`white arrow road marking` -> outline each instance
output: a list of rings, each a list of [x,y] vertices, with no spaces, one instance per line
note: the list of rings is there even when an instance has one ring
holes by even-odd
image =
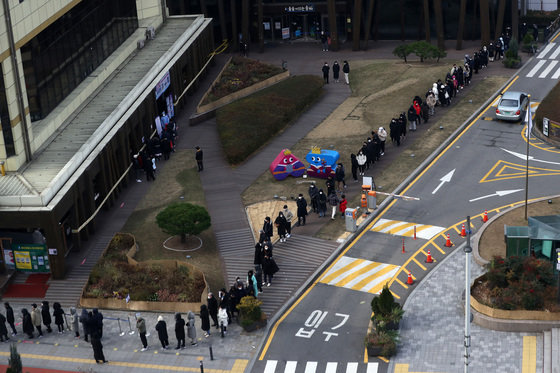
[[[448,173],[440,179],[440,184],[433,190],[432,194],[435,194],[441,187],[446,182],[450,182],[453,176],[455,169],[454,169]]]
[[[513,190],[495,191],[497,192],[489,195],[479,197],[469,200],[469,202],[472,202],[487,198],[495,196],[503,196],[517,192],[524,190],[525,189],[515,189],[517,190]]]
[[[516,157],[521,159],[526,160],[527,158],[526,154],[517,153],[503,148],[500,148],[504,151]],[[543,160],[536,159],[532,156],[528,156],[529,160],[536,162],[546,163],[549,164],[560,165],[560,162],[556,162]]]

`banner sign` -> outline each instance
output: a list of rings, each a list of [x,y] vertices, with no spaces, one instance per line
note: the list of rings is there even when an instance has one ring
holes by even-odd
[[[50,272],[50,268],[46,245],[36,244],[21,244],[19,245],[13,245],[13,253],[16,270],[30,272]]]
[[[315,12],[315,8],[314,4],[307,4],[309,5],[289,6],[285,7],[285,11],[290,13],[301,12]]]
[[[169,70],[164,76],[157,84],[155,88],[155,96],[157,100],[170,85],[170,75]]]

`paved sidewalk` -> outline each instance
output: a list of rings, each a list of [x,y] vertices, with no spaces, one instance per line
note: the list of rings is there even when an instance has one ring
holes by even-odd
[[[464,371],[464,302],[465,256],[461,246],[449,255],[428,274],[407,299],[404,307],[405,313],[400,329],[400,343],[397,355],[391,361],[388,371],[397,373],[414,372],[435,372],[458,373]],[[483,328],[471,322],[471,342],[469,371],[476,372],[509,373],[522,371],[523,337],[528,335],[537,336],[536,361],[536,372],[542,371],[543,355],[543,346],[542,333],[525,333],[501,332]],[[471,256],[472,279],[476,278],[484,272],[483,268],[475,263]]]

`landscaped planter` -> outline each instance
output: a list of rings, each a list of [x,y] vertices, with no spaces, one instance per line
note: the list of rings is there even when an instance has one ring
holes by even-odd
[[[202,114],[215,111],[217,109],[230,103],[252,94],[258,91],[273,85],[289,77],[290,75],[289,71],[285,71],[267,79],[235,92],[221,98],[217,100],[204,105],[198,105],[196,112],[198,114]],[[212,86],[206,93],[200,102],[203,102],[208,94],[212,90]],[[215,81],[219,81],[221,74]],[[226,68],[229,62],[229,60],[226,64]]]
[[[503,310],[490,307],[479,302],[471,295],[471,307],[478,312],[482,314],[493,318],[511,320],[527,320],[550,321],[560,321],[560,312],[537,311],[529,310]]]
[[[263,314],[261,320],[255,321],[251,323],[247,324],[243,324],[243,318],[240,318],[240,324],[244,330],[244,331],[248,332],[252,332],[258,329],[264,328],[267,324],[267,319],[263,312]]]

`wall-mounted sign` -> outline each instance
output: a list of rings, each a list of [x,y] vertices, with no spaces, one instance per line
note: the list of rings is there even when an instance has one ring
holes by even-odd
[[[315,8],[314,4],[309,4],[307,5],[289,6],[285,7],[285,11],[290,13],[297,12],[315,12]]]
[[[48,249],[49,255],[57,255],[57,249],[55,248],[50,248]]]
[[[50,272],[50,268],[46,245],[34,244],[23,244],[19,245],[12,245],[16,270],[30,272]]]
[[[290,39],[290,29],[288,28],[282,28],[282,39]]]
[[[549,135],[549,119],[547,118],[543,118],[543,134],[548,137]]]
[[[155,96],[157,100],[169,86],[170,84],[170,75],[169,70],[164,76],[157,84],[155,88]]]

